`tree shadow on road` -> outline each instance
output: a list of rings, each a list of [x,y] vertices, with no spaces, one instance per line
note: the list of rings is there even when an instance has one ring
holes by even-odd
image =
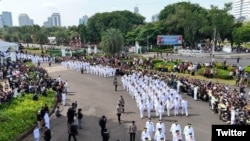
[[[135,112],[125,112],[123,113],[128,115],[131,114],[135,114]]]

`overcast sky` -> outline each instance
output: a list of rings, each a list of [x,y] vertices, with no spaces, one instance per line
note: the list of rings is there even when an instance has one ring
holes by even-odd
[[[57,12],[61,14],[61,20],[62,26],[78,25],[79,20],[82,16],[86,15],[90,17],[96,13],[104,12],[108,12],[116,10],[126,10],[133,11],[135,6],[139,7],[139,12],[142,16],[146,17],[146,21],[151,21],[152,15],[159,13],[166,5],[174,3],[184,1],[189,1],[187,0],[0,0],[0,13],[3,11],[7,11],[12,12],[12,17],[14,26],[18,26],[18,15],[22,13],[28,14],[31,19],[33,19],[35,24],[42,25],[52,13]],[[207,8],[211,5],[215,5],[221,8],[225,3],[234,1],[232,0],[188,0],[192,3],[197,3],[201,6]]]

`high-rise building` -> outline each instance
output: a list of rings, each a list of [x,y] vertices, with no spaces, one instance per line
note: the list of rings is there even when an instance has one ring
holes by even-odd
[[[0,28],[3,28],[4,24],[3,26],[3,22],[2,15],[0,15]]]
[[[86,14],[84,17],[83,15],[83,17],[79,19],[79,24],[82,24],[87,25],[88,17]]]
[[[44,22],[43,25],[45,27],[60,26],[61,26],[61,18],[59,13],[53,13],[52,16],[48,17],[47,21]]]
[[[13,26],[12,20],[12,16],[11,12],[3,11],[2,14],[2,22],[3,26],[13,27],[11,26]]]
[[[34,24],[33,20],[29,18],[30,17],[26,14],[20,14],[18,17],[19,22],[19,26],[32,25]]]
[[[61,18],[59,13],[53,13],[51,17],[52,19],[52,26],[61,26]]]
[[[233,5],[234,13],[234,17],[238,20],[250,20],[250,0],[235,0],[234,4]]]
[[[52,27],[52,18],[50,17],[48,17],[47,22],[46,20],[43,24],[44,27]]]
[[[135,14],[139,14],[139,8],[138,7],[134,7],[134,12]]]
[[[159,14],[156,14],[152,16],[152,20],[150,21],[154,22],[159,21]]]

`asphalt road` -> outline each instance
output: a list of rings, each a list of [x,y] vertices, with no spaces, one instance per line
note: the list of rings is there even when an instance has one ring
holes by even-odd
[[[166,53],[163,53],[162,56],[163,58],[170,59],[178,59],[191,61],[191,62],[196,63],[200,62],[203,63],[210,62],[213,60],[219,62],[224,62],[222,61],[226,60],[227,64],[235,64],[240,65],[243,67],[250,65],[250,61],[249,63],[250,57],[250,53],[243,53],[235,54],[217,53],[213,56],[215,57],[210,57],[210,55],[209,53],[191,54],[181,54],[183,55],[175,54],[171,55],[171,54],[166,55]],[[157,54],[155,53],[147,53],[145,54],[141,54],[145,57],[152,57]],[[240,59],[239,64],[237,64],[237,60],[238,56]]]
[[[79,130],[79,134],[77,137],[78,141],[101,141],[100,128],[98,124],[99,119],[102,115],[106,115],[108,119],[107,126],[110,132],[111,136],[110,141],[115,141],[120,138],[123,141],[129,141],[128,127],[132,120],[136,122],[138,129],[136,137],[136,141],[140,141],[140,137],[142,130],[145,126],[147,119],[140,119],[139,114],[139,110],[137,107],[135,102],[129,95],[121,86],[118,86],[118,91],[115,93],[113,83],[113,78],[106,78],[95,76],[89,74],[85,74],[81,75],[80,72],[69,70],[53,64],[52,67],[48,68],[47,69],[51,77],[57,78],[59,74],[63,80],[67,80],[69,83],[69,89],[70,93],[67,96],[67,106],[59,105],[62,110],[63,117],[55,118],[52,114],[51,121],[52,141],[64,141],[68,140],[67,127],[66,123],[67,121],[66,114],[68,107],[72,102],[77,101],[78,103],[78,108],[82,108],[84,116],[83,119],[83,129]],[[169,131],[171,125],[174,120],[178,120],[181,126],[182,130],[187,123],[191,123],[195,131],[195,136],[197,141],[211,141],[211,124],[225,124],[224,122],[220,121],[217,114],[213,114],[209,108],[208,104],[200,101],[195,101],[190,97],[186,96],[189,102],[189,109],[190,117],[173,117],[175,116],[168,117],[164,114],[163,120],[166,126],[166,136],[168,141],[172,140],[172,136]],[[126,105],[125,106],[125,114],[122,115],[122,124],[118,124],[117,120],[115,108],[119,98],[121,94],[124,97]],[[22,141],[34,141],[32,134],[27,137]],[[158,117],[154,117],[152,121],[156,124]]]

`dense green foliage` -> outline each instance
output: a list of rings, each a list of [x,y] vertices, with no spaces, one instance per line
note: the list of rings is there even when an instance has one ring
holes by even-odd
[[[116,53],[119,53],[122,49],[124,41],[124,39],[122,33],[117,29],[112,28],[110,29],[109,29],[103,33],[100,45],[101,45],[103,52],[107,54],[108,55],[112,55]]]
[[[47,93],[47,97],[39,96],[39,100],[37,101],[32,100],[33,94],[27,94],[23,97],[19,96],[13,100],[11,104],[4,104],[0,105],[0,130],[1,128],[0,137],[0,141],[10,141],[12,140],[28,129],[33,125],[36,123],[36,117],[38,110],[40,110],[46,103],[51,108],[54,106],[55,102],[55,92],[51,90],[50,89]]]
[[[250,65],[248,65],[248,66],[244,68],[244,71],[248,73],[249,75],[250,73]]]
[[[231,66],[227,65],[225,66],[221,63],[216,63],[214,70],[214,74],[216,72],[213,77],[216,78],[229,80],[234,78],[229,76],[230,72],[235,72],[235,68]],[[180,61],[175,61],[177,60],[170,62],[164,62],[163,60],[157,59],[153,59],[152,64],[153,62],[153,69],[160,71],[167,72],[175,71],[173,69],[174,65],[179,65]],[[205,69],[208,69],[204,66],[195,73],[202,76],[204,76]],[[245,71],[249,71],[250,73],[250,66],[249,66],[245,68]]]
[[[30,43],[46,44],[45,43],[44,37],[48,35],[56,37],[57,45],[69,45],[69,40],[75,37],[80,37],[81,42],[86,45],[87,43],[100,45],[101,40],[104,32],[108,29],[112,28],[117,29],[123,34],[124,39],[124,45],[129,46],[134,45],[137,40],[141,46],[155,46],[157,42],[156,39],[157,35],[183,35],[184,40],[183,45],[185,46],[194,47],[198,43],[203,42],[208,44],[206,45],[211,45],[211,40],[213,40],[215,34],[215,42],[221,44],[226,39],[230,41],[239,44],[249,41],[249,23],[243,24],[239,21],[235,22],[236,20],[233,16],[229,14],[232,7],[232,3],[226,3],[222,9],[212,5],[208,10],[199,5],[188,2],[178,2],[166,6],[164,9],[159,9],[160,12],[159,17],[159,21],[146,23],[144,17],[139,14],[135,14],[129,11],[118,11],[98,13],[89,18],[87,25],[83,25],[66,27],[53,27],[47,28],[36,25],[32,26],[12,27],[5,27],[0,30],[0,37],[7,41]]]

